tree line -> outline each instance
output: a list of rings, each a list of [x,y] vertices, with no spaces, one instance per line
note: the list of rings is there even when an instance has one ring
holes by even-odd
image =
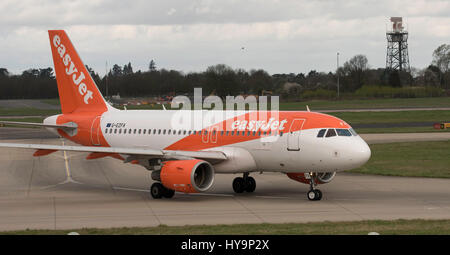
[[[429,66],[423,69],[412,68],[411,72],[402,72],[381,68],[371,68],[367,57],[363,55],[356,55],[348,60],[334,72],[319,72],[313,69],[307,73],[270,74],[262,69],[254,69],[250,70],[238,69],[222,64],[210,66],[203,72],[184,73],[176,70],[158,69],[154,60],[149,63],[148,70],[142,71],[134,71],[131,62],[122,66],[115,64],[105,76],[101,77],[90,67],[86,66],[103,95],[119,95],[123,97],[132,97],[174,95],[192,93],[194,87],[202,87],[204,95],[214,94],[223,97],[228,95],[247,94],[255,94],[260,95],[268,92],[281,95],[285,98],[301,98],[304,91],[319,90],[336,90],[339,76],[340,91],[351,93],[365,85],[376,86],[405,87],[435,87],[450,90],[450,45],[442,44],[433,53],[433,61]],[[57,88],[53,69],[49,67],[40,69],[29,69],[24,71],[19,75],[10,74],[6,68],[0,68],[0,99],[39,98],[58,98]]]

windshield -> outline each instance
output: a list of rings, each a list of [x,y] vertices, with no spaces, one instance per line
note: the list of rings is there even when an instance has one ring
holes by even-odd
[[[349,130],[352,134],[354,136],[358,136],[358,135],[354,129],[352,128],[349,129]]]
[[[337,135],[340,136],[352,136],[352,133],[347,129],[336,129]]]

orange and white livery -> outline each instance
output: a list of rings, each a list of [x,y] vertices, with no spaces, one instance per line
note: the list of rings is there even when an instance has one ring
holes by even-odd
[[[20,123],[24,125],[43,126],[80,146],[67,146],[32,144],[0,143],[0,147],[26,148],[36,150],[33,156],[44,156],[59,150],[87,152],[87,160],[105,157],[112,157],[128,163],[140,164],[151,172],[152,179],[156,181],[149,190],[153,198],[172,197],[175,192],[206,192],[213,184],[215,174],[231,174],[242,173],[243,177],[235,178],[232,185],[235,192],[254,192],[257,183],[249,174],[253,172],[283,172],[291,179],[310,185],[310,190],[307,195],[309,200],[320,200],[323,194],[315,186],[332,181],[336,172],[359,167],[366,163],[372,153],[366,143],[345,121],[329,115],[307,111],[227,111],[185,110],[119,110],[109,105],[104,99],[65,32],[61,30],[50,30],[49,35],[62,111],[62,114],[47,117],[42,124],[30,123]],[[210,115],[214,115],[213,121],[206,124],[197,122],[193,116],[211,120]],[[191,125],[175,125],[174,119],[191,120]]]

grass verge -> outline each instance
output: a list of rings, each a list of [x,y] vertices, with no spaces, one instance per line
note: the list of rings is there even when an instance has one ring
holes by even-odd
[[[446,235],[450,234],[450,220],[424,220],[420,219],[408,220],[401,219],[392,221],[378,220],[339,222],[288,223],[282,224],[244,224],[222,225],[201,225],[179,226],[168,226],[162,225],[155,227],[136,227],[114,228],[103,229],[89,228],[66,230],[26,230],[20,231],[0,232],[0,234],[13,235],[43,235],[47,234],[60,235],[64,235],[70,232],[77,232],[82,235],[140,235],[144,234],[149,235],[216,235],[220,234],[235,235],[241,234],[264,235],[339,235],[343,234],[356,235],[366,235],[370,232],[377,232],[383,235]]]
[[[435,142],[414,142],[402,143],[374,144],[370,145],[372,152],[371,159],[362,167],[347,172],[393,176],[425,177],[450,178],[450,141],[437,141]]]
[[[41,109],[31,108],[0,108],[0,116],[47,116],[59,114],[62,112],[59,110]]]
[[[432,127],[428,126],[425,126],[421,127],[402,127],[382,128],[356,128],[355,130],[360,134],[381,133],[425,133],[429,132],[431,133],[446,132],[450,132],[450,129],[435,129]]]

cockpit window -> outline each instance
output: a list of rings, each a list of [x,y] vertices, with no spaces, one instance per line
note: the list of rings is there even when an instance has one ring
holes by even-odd
[[[331,137],[336,136],[336,132],[335,129],[328,129],[327,134],[326,132],[326,137]]]
[[[323,137],[326,131],[326,129],[321,129],[318,133],[317,137]]]
[[[347,129],[336,129],[337,135],[340,136],[352,136],[352,133]]]
[[[349,129],[349,130],[353,136],[358,136],[358,135],[354,129],[353,128]]]

